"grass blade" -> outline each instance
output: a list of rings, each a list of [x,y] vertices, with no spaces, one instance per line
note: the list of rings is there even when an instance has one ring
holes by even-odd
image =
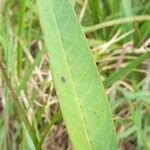
[[[58,97],[60,100],[60,105],[63,117],[67,127],[69,135],[71,139],[74,149],[81,150],[85,149],[87,150],[106,149],[117,150],[116,137],[114,127],[107,98],[104,89],[103,84],[100,78],[90,50],[87,44],[83,33],[72,9],[69,0],[37,0],[37,5],[39,16],[40,21],[49,57],[49,60],[53,78]]]
[[[41,137],[40,144],[39,142],[39,147],[41,147],[45,140],[53,125],[59,122],[63,119],[60,111],[59,111],[52,117],[51,122],[52,123],[49,123],[46,127],[46,128]]]
[[[140,56],[136,59],[130,62],[126,67],[122,68],[115,72],[110,75],[104,82],[104,86],[106,87],[110,86],[114,83],[119,80],[125,75],[129,72],[134,69],[142,62],[148,58],[150,58],[150,56],[148,52],[146,53],[145,53]]]
[[[103,18],[103,16],[100,9],[100,1],[98,0],[89,0],[89,5],[91,10],[92,16],[94,20],[94,23],[100,23],[102,18]]]
[[[24,25],[23,21],[25,9],[25,4],[26,0],[21,0],[19,1],[20,5],[20,9],[18,10],[20,10],[19,14],[18,27],[18,37],[21,38],[23,31],[23,23]],[[21,76],[22,62],[22,54],[23,56],[21,46],[19,42],[18,41],[17,50],[17,72],[19,79]]]
[[[127,0],[121,0],[121,8],[123,17],[126,17],[124,18],[133,16],[132,8],[132,4],[131,0],[125,1]],[[131,23],[129,24],[128,24],[125,26],[125,30],[128,31],[133,29],[133,24]]]
[[[17,87],[16,92],[16,94],[19,95],[22,89],[23,90],[24,90],[27,84],[27,82],[28,82],[33,70],[34,70],[35,66],[37,66],[41,60],[42,57],[45,52],[45,50],[41,50],[37,55],[33,62],[30,66],[26,71],[23,78],[20,83],[21,84]]]
[[[98,0],[89,0],[89,5],[91,12],[93,20],[93,23],[96,24],[103,22],[103,21],[105,17],[105,12],[103,8],[103,2],[102,2]],[[105,33],[105,29],[101,30],[103,31],[98,31],[96,34],[97,38],[98,37],[102,36],[104,38],[106,36]]]
[[[0,70],[1,70],[6,83],[8,87],[11,94],[13,101],[14,99],[15,105],[19,114],[27,129],[32,139],[34,144],[35,144],[35,147],[38,143],[38,138],[37,140],[35,132],[26,115],[26,113],[24,107],[23,107],[15,93],[13,88],[12,85],[11,85],[6,73],[5,69],[1,62],[0,63]]]

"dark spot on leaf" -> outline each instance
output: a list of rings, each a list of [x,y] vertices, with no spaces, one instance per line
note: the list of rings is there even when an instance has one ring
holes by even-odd
[[[61,80],[64,84],[66,81],[64,77],[61,77]]]

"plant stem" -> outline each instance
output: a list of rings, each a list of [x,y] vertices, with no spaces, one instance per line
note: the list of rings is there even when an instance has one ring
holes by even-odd
[[[12,86],[5,70],[5,68],[2,64],[0,60],[0,69],[2,73],[7,86],[10,92],[10,94],[15,103],[15,105],[19,114],[27,129],[32,139],[35,146],[39,143],[37,138],[36,135],[35,131],[30,122],[31,121],[29,121],[24,108],[22,104],[20,102],[17,96],[16,95],[14,90]]]
[[[146,21],[150,21],[150,15],[146,15],[142,16],[137,16],[122,18],[112,20],[108,21],[102,23],[87,27],[84,27],[84,32],[87,33],[93,32],[100,29],[108,27],[115,25],[123,24],[126,23],[135,22]]]

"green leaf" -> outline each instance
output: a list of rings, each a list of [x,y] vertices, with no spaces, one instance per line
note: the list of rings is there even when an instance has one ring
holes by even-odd
[[[0,69],[1,71],[7,86],[10,92],[10,94],[12,98],[13,99],[18,112],[21,119],[25,125],[33,141],[33,142],[35,145],[36,146],[39,142],[36,136],[35,131],[27,117],[26,112],[22,104],[18,98],[12,86],[5,70],[5,68],[1,62],[0,60]]]
[[[95,23],[100,23],[103,17],[102,10],[100,8],[100,1],[98,0],[89,0],[89,4],[91,11],[94,22]]]
[[[41,137],[41,138],[40,142],[38,146],[41,147],[45,140],[51,129],[53,125],[61,121],[62,121],[62,116],[60,111],[59,111],[54,115],[53,116],[51,120],[51,123],[48,124],[45,129]]]
[[[150,102],[150,93],[147,91],[142,91],[134,92],[130,92],[124,89],[119,89],[127,100],[130,101],[135,100],[141,102],[145,102],[149,104]]]
[[[114,83],[119,80],[125,75],[134,69],[141,63],[148,58],[150,58],[149,52],[147,52],[143,54],[136,59],[134,60],[129,63],[128,64],[126,67],[122,68],[115,72],[110,75],[104,82],[104,86],[106,87],[110,86]]]
[[[53,79],[58,97],[60,101],[60,105],[63,117],[74,149],[79,150],[101,150],[106,149],[117,150],[116,136],[110,108],[108,102],[102,82],[92,56],[90,49],[87,45],[85,37],[82,31],[71,5],[68,0],[37,0],[37,5],[39,16],[44,38],[48,53],[50,66],[52,73]]]
[[[128,128],[128,129],[123,132],[118,134],[118,139],[123,139],[129,137],[129,135],[133,134],[136,130],[136,126],[132,126]]]
[[[20,83],[20,84],[16,89],[16,94],[19,95],[21,91],[21,90],[25,90],[27,84],[32,73],[34,69],[39,63],[40,62],[42,57],[45,52],[45,50],[41,50],[37,55],[34,60],[32,64],[30,64],[30,65],[24,74],[24,75]]]
[[[26,0],[21,0],[20,2],[19,0],[20,6],[19,10],[18,25],[18,37],[21,38],[23,33],[23,25],[24,25],[23,21],[25,12],[25,8]],[[22,58],[23,54],[21,46],[19,42],[18,41],[17,50],[17,72],[19,79],[21,76],[22,62]]]

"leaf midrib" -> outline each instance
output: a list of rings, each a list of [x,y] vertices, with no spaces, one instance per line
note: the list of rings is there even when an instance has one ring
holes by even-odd
[[[59,32],[59,28],[57,20],[55,16],[55,15],[53,7],[52,1],[51,1],[54,19],[56,23],[57,27],[57,31],[59,35],[63,50],[62,49],[64,56],[67,66],[67,68],[70,74],[72,80],[72,84],[74,91],[75,97],[77,101],[76,100],[77,104],[78,107],[76,108],[78,108],[80,113],[79,112],[82,121],[82,125],[84,129],[86,137],[88,142],[89,148],[89,150],[92,150],[92,146],[89,138],[88,131],[86,127],[86,125],[84,117],[82,114],[82,110],[81,107],[77,93],[76,87],[74,81],[73,76],[71,70],[71,69],[68,62],[69,62],[67,56],[65,52],[65,50],[61,34],[61,32]],[[69,6],[70,8],[70,5]]]

